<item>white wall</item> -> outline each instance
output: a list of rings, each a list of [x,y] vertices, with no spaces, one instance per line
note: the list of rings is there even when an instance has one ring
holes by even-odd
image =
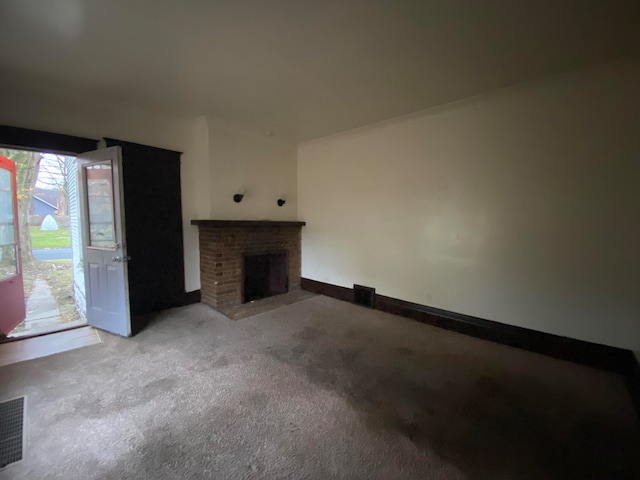
[[[250,130],[216,119],[209,118],[209,142],[211,159],[210,178],[210,214],[213,219],[295,220],[297,213],[296,145],[290,141],[267,135],[267,133]],[[244,199],[239,203],[234,203],[233,196],[237,193],[244,193]],[[281,207],[277,206],[277,199],[285,195],[286,204]]]
[[[532,329],[640,351],[640,76],[638,64],[617,63],[554,77],[300,145],[298,152],[299,218],[308,222],[303,232],[303,277],[350,287],[354,282],[375,287],[380,294]]]
[[[38,85],[16,84],[0,78],[0,124],[22,127],[98,139],[109,137],[182,152],[181,177],[185,264],[185,285],[187,292],[200,288],[198,233],[197,227],[189,224],[191,220],[197,218],[293,220],[297,215],[296,192],[296,146],[292,142],[269,136],[264,132],[252,131],[206,116],[193,119],[176,117],[126,106],[98,101],[87,96],[73,95]],[[243,189],[246,194],[244,200],[237,205],[233,200],[233,195]],[[277,198],[286,195],[286,205],[277,207]]]
[[[190,220],[199,216],[201,204],[208,205],[209,199],[208,185],[199,180],[203,170],[208,172],[208,144],[206,119],[183,119],[114,104],[96,101],[83,96],[63,94],[54,90],[30,85],[17,85],[3,80],[0,86],[0,124],[29,128],[98,139],[102,137],[109,137],[183,152],[181,172],[182,180],[182,201],[184,228],[185,264],[185,286],[187,291],[199,289],[199,258],[197,228],[190,225]]]

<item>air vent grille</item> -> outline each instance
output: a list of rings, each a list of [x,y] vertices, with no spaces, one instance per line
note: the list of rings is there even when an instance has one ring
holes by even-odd
[[[375,308],[375,288],[358,285],[354,284],[353,289],[354,294],[353,299],[354,303],[358,305],[364,306],[368,308]]]
[[[13,463],[23,460],[24,436],[24,413],[25,397],[20,397],[15,399],[6,401],[0,403],[0,470]]]

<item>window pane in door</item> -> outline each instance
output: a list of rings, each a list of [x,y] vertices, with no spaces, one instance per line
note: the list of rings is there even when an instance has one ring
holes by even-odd
[[[115,248],[115,242],[114,209],[113,202],[112,168],[110,161],[105,163],[95,164],[85,167],[86,173],[86,186],[88,210],[89,234],[90,246],[104,248]]]
[[[9,171],[4,169],[0,169],[0,190],[12,191],[11,190],[11,175]]]
[[[14,221],[14,213],[13,196],[11,190],[11,175],[9,171],[4,169],[0,169],[0,281],[15,275],[18,273],[17,264],[16,245]]]

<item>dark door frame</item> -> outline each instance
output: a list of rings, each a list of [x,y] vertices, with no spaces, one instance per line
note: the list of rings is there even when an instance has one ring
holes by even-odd
[[[68,135],[4,125],[0,125],[0,146],[11,148],[49,153],[67,154],[76,156],[82,153],[98,149],[98,140]],[[175,267],[177,279],[172,290],[161,295],[156,305],[148,305],[142,308],[132,309],[132,315],[136,315],[139,319],[135,326],[134,334],[145,326],[144,314],[161,309],[174,307],[197,302],[201,299],[198,291],[186,293],[184,287],[184,252],[181,210],[181,192],[177,191],[177,199],[174,191],[174,202],[173,209],[177,210],[180,221],[171,232],[176,238],[176,249],[169,253],[179,258],[179,266]],[[134,158],[146,158],[147,160],[170,163],[177,166],[174,176],[180,189],[180,152],[123,141],[104,137],[107,146],[119,145],[123,150],[123,163],[135,164]],[[157,276],[161,278],[163,273],[160,269]],[[125,184],[125,209],[127,201]],[[123,177],[126,185],[127,176]],[[127,169],[125,164],[123,176]]]
[[[89,151],[96,150],[98,145],[98,140],[42,131],[4,125],[0,125],[0,143],[3,147],[23,150],[62,154],[75,155]]]

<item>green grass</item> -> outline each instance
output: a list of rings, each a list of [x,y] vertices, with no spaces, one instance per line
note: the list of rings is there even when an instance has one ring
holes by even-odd
[[[30,226],[30,232],[32,243],[32,249],[59,248],[71,247],[70,232],[68,228],[60,228],[54,231],[46,231],[40,230],[40,227],[36,226]]]

